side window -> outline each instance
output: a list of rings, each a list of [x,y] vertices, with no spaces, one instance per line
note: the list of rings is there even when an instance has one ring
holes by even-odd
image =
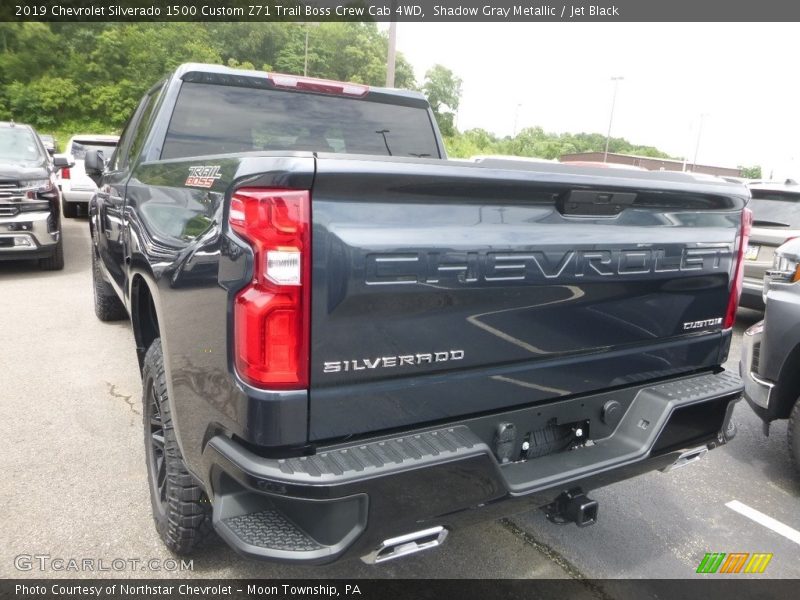
[[[143,143],[147,128],[145,125],[149,122],[149,118],[160,92],[160,88],[143,98],[133,115],[126,125],[113,156],[110,167],[114,171],[120,171],[125,169],[131,161],[137,157]]]
[[[144,99],[137,108],[133,115],[129,120],[124,129],[109,165],[110,170],[115,171],[123,170],[127,163],[128,150],[130,146],[131,139],[133,136],[144,101]]]
[[[128,161],[131,163],[135,162],[138,158],[150,128],[153,112],[158,103],[158,100],[161,94],[161,87],[147,96],[136,130],[133,137],[128,155]]]

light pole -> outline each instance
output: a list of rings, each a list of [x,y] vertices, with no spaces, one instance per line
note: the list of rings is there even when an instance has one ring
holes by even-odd
[[[692,170],[696,172],[697,161],[701,139],[704,121],[707,116],[709,116],[708,113],[701,113],[700,117],[697,136],[694,155],[693,161],[693,165]]]
[[[308,70],[308,53],[309,35],[308,22],[305,25],[305,39],[304,62],[304,67],[303,76],[307,78]]]
[[[614,85],[611,108],[608,128],[604,154],[604,158],[603,163],[607,162],[607,158],[608,154],[610,139],[610,135],[613,121],[615,105],[619,81],[625,80],[623,76],[617,76],[615,77],[611,77],[611,81],[615,84]]]
[[[395,86],[396,45],[396,35],[397,23],[394,19],[396,3],[396,0],[393,0],[391,5],[392,15],[392,19],[389,24],[388,39],[387,69],[386,76],[386,87],[391,88]]]
[[[515,108],[514,119],[513,132],[512,137],[516,137],[517,133],[518,125],[519,112],[522,105],[521,103],[518,103]]]

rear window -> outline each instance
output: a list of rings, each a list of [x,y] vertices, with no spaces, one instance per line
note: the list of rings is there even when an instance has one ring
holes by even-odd
[[[74,140],[71,145],[71,153],[74,158],[82,160],[84,159],[87,151],[92,150],[103,151],[105,158],[109,158],[116,146],[116,142],[106,142],[83,140]]]
[[[427,109],[395,105],[345,97],[192,83],[186,82],[182,86],[166,137],[162,154],[163,159],[205,155],[254,151],[309,151],[413,157],[440,157],[433,128]]]
[[[800,228],[800,190],[796,191],[751,189],[752,198],[748,206],[753,211],[754,225],[762,227],[795,228]]]

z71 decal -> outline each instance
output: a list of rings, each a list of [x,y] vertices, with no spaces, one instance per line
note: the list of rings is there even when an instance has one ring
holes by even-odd
[[[207,188],[212,187],[215,181],[221,178],[221,174],[219,172],[222,167],[218,166],[197,166],[189,167],[190,173],[184,184],[187,186]]]

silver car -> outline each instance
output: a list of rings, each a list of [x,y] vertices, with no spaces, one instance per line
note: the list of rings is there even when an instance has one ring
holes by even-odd
[[[87,210],[89,201],[96,191],[97,187],[93,181],[86,175],[84,167],[84,156],[88,150],[99,150],[103,152],[105,158],[109,159],[113,153],[119,140],[119,136],[113,135],[77,135],[70,139],[65,150],[74,166],[59,173],[59,183],[62,194],[62,208],[63,216],[71,218],[78,216],[78,208],[82,207]]]
[[[751,192],[752,199],[748,206],[753,212],[753,224],[745,257],[744,277],[740,305],[749,308],[760,310],[764,309],[762,294],[763,282],[766,271],[772,268],[775,249],[788,240],[800,236],[800,184],[790,179],[781,182],[763,181],[751,182],[748,186]]]
[[[796,467],[800,473],[800,358],[800,239],[795,239],[775,249],[773,260],[763,279],[762,292],[765,305],[764,320],[748,328],[743,338],[740,373],[745,385],[745,398],[754,411],[763,420],[767,435],[771,421],[779,419],[789,419],[788,435],[790,453]]]

